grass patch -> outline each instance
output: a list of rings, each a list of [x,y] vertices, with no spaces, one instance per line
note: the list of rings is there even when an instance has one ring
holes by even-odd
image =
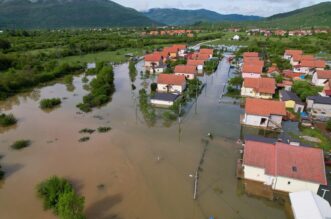
[[[319,148],[321,148],[327,151],[329,151],[331,148],[331,139],[326,136],[317,128],[312,129],[310,128],[303,128],[302,126],[301,131],[302,135],[309,136],[320,139],[321,141],[321,143],[317,144]]]
[[[113,128],[109,127],[99,127],[98,130],[99,133],[104,133],[108,132]]]
[[[79,142],[86,142],[90,140],[90,137],[86,137],[88,136],[84,137],[83,137],[79,139]]]
[[[15,118],[13,114],[7,114],[9,115],[3,114],[1,114],[0,117],[0,126],[3,127],[7,127],[13,125],[17,123],[17,119]]]
[[[19,140],[15,142],[10,146],[10,147],[15,150],[20,150],[27,147],[31,145],[31,141],[29,140]]]
[[[51,109],[55,108],[55,107],[60,105],[62,101],[61,100],[60,98],[53,98],[49,99],[42,99],[40,102],[40,108],[43,109]]]

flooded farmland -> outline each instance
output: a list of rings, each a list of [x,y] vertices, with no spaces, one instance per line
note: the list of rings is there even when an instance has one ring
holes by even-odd
[[[145,86],[149,91],[149,83],[157,78],[143,79],[139,76],[143,63],[138,63],[137,68],[139,72],[135,83],[137,89],[132,92],[127,63],[115,67],[115,78],[116,90],[109,104],[88,114],[80,114],[76,106],[88,92],[83,88],[82,75],[74,78],[74,89],[70,89],[61,83],[57,83],[15,96],[0,104],[1,111],[14,114],[18,119],[17,126],[0,130],[0,154],[4,156],[0,161],[6,174],[5,180],[0,186],[0,218],[55,218],[51,211],[43,211],[42,202],[37,198],[35,188],[38,183],[47,178],[54,175],[68,178],[74,185],[78,192],[86,198],[85,211],[88,218],[149,219],[203,219],[213,215],[216,219],[223,218],[232,219],[287,218],[284,209],[274,202],[247,196],[235,176],[237,160],[240,156],[241,145],[236,143],[241,134],[239,116],[243,111],[238,104],[234,104],[232,99],[219,100],[228,76],[229,64],[223,59],[217,72],[209,76],[200,77],[201,81],[206,84],[196,103],[190,103],[185,109],[186,113],[180,124],[176,121],[169,125],[165,125],[160,114],[155,125],[151,127],[146,124],[137,106],[139,89]],[[197,200],[193,200],[194,180],[192,176],[199,164],[203,149],[203,139],[210,140],[201,168]],[[39,100],[53,97],[63,97],[62,106],[49,112],[42,111],[39,107]],[[10,150],[9,145],[19,139],[31,139],[33,145],[21,151]],[[86,128],[96,129],[101,126],[109,126],[113,129],[107,133],[80,134],[79,130]],[[89,136],[90,140],[84,143],[77,141],[83,136]],[[206,137],[209,132],[213,134],[213,140]]]

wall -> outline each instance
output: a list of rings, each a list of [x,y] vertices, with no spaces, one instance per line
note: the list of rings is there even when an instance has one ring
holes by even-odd
[[[241,94],[242,96],[251,97],[263,99],[272,99],[272,94],[259,93],[255,92],[252,88],[248,88],[242,87],[241,90]]]
[[[316,86],[324,86],[324,83],[328,80],[324,79],[318,79],[317,74],[316,72],[313,76],[312,81],[312,83]]]
[[[245,123],[243,124],[254,126],[263,127],[267,127],[268,121],[269,118],[267,117],[259,116],[255,115],[251,115],[245,114],[245,117],[243,122]],[[262,118],[268,119],[267,120],[264,124],[265,125],[260,125],[261,121]]]
[[[185,86],[175,85],[171,85],[173,86],[170,86],[169,92],[172,93],[182,93]],[[167,92],[167,84],[158,84],[157,87],[158,92]]]
[[[173,105],[173,103],[174,102],[170,101],[156,100],[152,99],[151,102],[152,105],[161,106],[165,106],[169,107]]]
[[[254,167],[246,165],[244,165],[244,178],[247,179],[262,182],[266,182],[267,175],[266,177],[265,173],[265,169],[261,168]]]
[[[183,75],[189,80],[193,80],[195,78],[195,74],[191,74],[181,73],[175,73],[175,75]]]
[[[319,184],[310,182],[293,179],[285,177],[278,176],[274,182],[273,189],[281,191],[290,192],[295,192],[307,190],[317,193],[319,186]],[[287,183],[290,182],[290,184]]]

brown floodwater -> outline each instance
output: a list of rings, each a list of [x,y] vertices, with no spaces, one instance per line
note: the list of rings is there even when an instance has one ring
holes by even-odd
[[[224,60],[215,74],[200,78],[206,85],[196,104],[192,103],[185,108],[186,112],[181,124],[176,121],[171,124],[164,124],[160,115],[161,110],[157,110],[158,120],[154,127],[147,126],[137,106],[138,90],[143,86],[149,87],[150,79],[146,80],[141,79],[139,73],[135,82],[136,90],[132,92],[127,63],[115,67],[116,90],[109,104],[88,114],[79,114],[76,105],[88,91],[83,90],[82,76],[74,77],[74,90],[58,82],[18,95],[0,103],[1,111],[14,114],[18,119],[17,125],[8,129],[0,129],[0,154],[4,156],[0,161],[6,173],[5,179],[0,185],[0,218],[9,219],[34,218],[55,218],[51,211],[44,211],[41,200],[37,198],[35,188],[38,183],[51,176],[56,175],[67,178],[74,184],[78,192],[86,198],[85,211],[88,218],[149,219],[205,219],[212,215],[217,219],[223,218],[232,219],[246,218],[250,219],[271,218],[286,218],[285,210],[274,202],[248,196],[242,191],[242,186],[235,177],[236,161],[240,156],[240,146],[236,142],[240,135],[239,115],[243,112],[239,105],[230,103],[232,100],[219,102],[219,98],[227,78],[229,66]],[[209,143],[201,168],[197,200],[193,200],[194,181],[191,177],[197,168],[204,149],[202,140],[207,138],[207,132],[213,133],[213,138]],[[48,112],[42,111],[39,107],[40,98],[64,97],[61,107]],[[90,141],[82,143],[78,141],[81,137],[88,136],[78,132],[85,127],[95,129],[101,126],[112,126],[110,133],[92,133]],[[18,139],[32,139],[32,146],[20,151],[13,151],[8,146]],[[142,70],[142,63],[138,63],[137,69]]]

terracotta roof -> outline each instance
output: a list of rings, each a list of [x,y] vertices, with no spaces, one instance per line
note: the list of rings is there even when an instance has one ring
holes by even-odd
[[[259,64],[252,64],[244,63],[242,72],[245,73],[252,73],[261,74],[263,69],[263,65]]]
[[[197,73],[197,71],[196,66],[186,65],[177,65],[175,68],[174,72],[177,73],[195,74]]]
[[[155,53],[145,55],[145,61],[157,62],[161,60],[161,54],[157,52],[153,52]]]
[[[293,84],[293,82],[291,81],[285,80],[281,83],[277,83],[277,87],[279,87],[292,86]]]
[[[213,49],[200,49],[199,53],[202,54],[214,55],[213,54]]]
[[[319,79],[331,79],[331,70],[317,70],[316,72]]]
[[[302,55],[300,54],[293,54],[292,57],[293,60],[296,61],[300,61],[302,57]]]
[[[243,86],[246,88],[253,88],[256,92],[263,93],[273,94],[275,93],[276,83],[274,78],[245,78],[244,81]]]
[[[294,72],[291,70],[285,70],[283,71],[284,77],[289,78],[297,78],[303,75],[304,75],[304,73]]]
[[[202,60],[194,60],[190,59],[187,61],[187,65],[194,65],[192,66],[204,65],[204,62],[206,61]]]
[[[179,85],[183,85],[186,81],[185,76],[183,75],[166,74],[165,74],[161,74],[158,76],[157,83],[160,84],[166,84]]]
[[[244,64],[260,65],[264,66],[264,61],[263,61],[256,57],[251,57],[247,58],[244,58]]]
[[[279,115],[286,116],[286,114],[285,103],[281,101],[267,100],[259,99],[247,98],[246,101],[245,112],[248,114],[258,115],[262,116]]]
[[[162,50],[165,52],[170,53],[177,53],[178,51],[178,49],[174,47],[166,47]]]
[[[285,50],[285,55],[288,55],[293,56],[295,54],[302,55],[303,53],[303,51],[301,50]]]
[[[316,148],[299,146],[295,146],[279,142],[274,144],[249,140],[245,142],[244,158],[243,161],[244,165],[257,167],[265,169],[267,175],[287,177],[320,184],[327,185],[325,170],[324,157],[323,150]]]
[[[305,60],[315,60],[315,57],[312,55],[302,55],[300,60],[302,61]]]
[[[244,59],[246,57],[259,57],[259,53],[255,52],[247,52],[243,53],[243,55]]]
[[[323,60],[303,60],[300,64],[301,67],[319,68],[325,68],[326,64],[327,63]]]
[[[209,60],[210,56],[207,54],[198,54],[196,58],[198,60],[202,60],[206,61]]]

